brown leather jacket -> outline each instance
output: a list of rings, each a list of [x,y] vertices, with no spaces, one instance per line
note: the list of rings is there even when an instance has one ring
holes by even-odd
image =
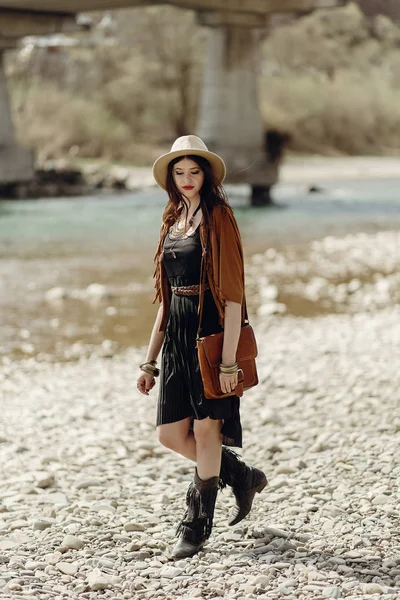
[[[224,316],[224,310],[227,300],[242,304],[242,323],[247,318],[244,291],[244,273],[243,250],[240,234],[232,209],[223,205],[216,205],[210,218],[210,224],[208,233],[204,223],[200,222],[200,237],[203,250],[201,268],[201,274],[206,268],[206,278],[218,310],[220,323],[223,328]],[[168,320],[171,292],[168,280],[163,263],[159,260],[156,266],[155,276],[156,280],[155,286],[156,294],[153,303],[159,300],[163,305],[162,318],[159,331],[164,331]],[[158,250],[162,248],[165,238],[160,238]]]

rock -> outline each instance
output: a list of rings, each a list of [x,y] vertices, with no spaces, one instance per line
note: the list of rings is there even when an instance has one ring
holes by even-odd
[[[245,584],[241,589],[247,596],[247,594],[251,595],[256,593],[256,586],[248,584]],[[223,589],[220,589],[220,594],[217,595],[224,595],[224,593]],[[212,590],[215,591],[217,590]]]
[[[29,526],[28,522],[25,520],[21,519],[15,521],[10,524],[9,529],[12,531],[18,529],[24,528]]]
[[[352,580],[350,581],[344,581],[342,585],[342,588],[346,590],[351,590],[359,586],[359,582],[356,580]]]
[[[270,578],[268,576],[264,575],[259,575],[255,577],[253,581],[254,585],[258,586],[264,589],[267,588],[270,582]]]
[[[125,523],[124,528],[125,531],[128,532],[143,532],[147,529],[146,528],[143,524],[132,522],[127,522],[129,523]]]
[[[190,590],[190,597],[193,598],[201,598],[203,595],[203,593],[201,589],[199,588],[194,588]]]
[[[88,479],[84,479],[76,483],[76,488],[79,489],[86,489],[92,486],[101,486],[102,484],[101,480],[94,478],[90,478]]]
[[[211,569],[219,571],[223,571],[227,570],[228,566],[224,564],[215,562],[215,563],[213,562],[211,566]]]
[[[372,499],[372,504],[375,505],[381,505],[391,503],[394,501],[388,496],[383,494],[379,494]]]
[[[287,587],[297,587],[299,584],[297,580],[295,579],[287,579],[286,582],[284,582]]]
[[[104,285],[96,283],[94,283],[89,285],[86,289],[86,295],[89,297],[99,299],[109,299],[111,296],[109,289]]]
[[[270,535],[273,537],[285,538],[289,537],[289,533],[281,529],[275,527],[269,526],[265,528],[265,533]]]
[[[68,506],[69,502],[67,497],[64,493],[52,491],[46,495],[40,496],[41,501],[61,506]]]
[[[111,585],[108,579],[101,571],[101,570],[97,568],[87,574],[87,579],[90,589],[94,591],[106,589]]]
[[[380,594],[384,593],[383,587],[376,583],[367,583],[362,585],[362,590],[363,594],[371,595],[374,594]]]
[[[55,565],[63,574],[74,576],[78,571],[78,563],[74,562],[73,563],[63,562],[59,562]]]
[[[295,473],[297,469],[294,467],[290,465],[284,464],[280,464],[276,469],[276,473],[279,474],[290,474]]]
[[[61,287],[56,287],[51,289],[46,292],[45,297],[46,301],[50,303],[55,303],[60,302],[68,298],[68,294],[67,290]]]
[[[0,550],[11,550],[16,547],[18,546],[18,543],[17,542],[5,537],[0,537]]]
[[[77,550],[81,549],[84,545],[84,541],[78,537],[76,536],[71,535],[67,535],[63,538],[61,546],[67,549],[73,549]]]
[[[141,546],[141,544],[137,542],[132,542],[132,543],[128,545],[127,550],[129,552],[134,552],[140,550]]]
[[[106,358],[110,358],[114,356],[118,349],[118,344],[114,341],[107,339],[106,339],[102,341],[101,346],[101,355]]]
[[[182,574],[182,570],[178,568],[166,565],[166,566],[162,568],[160,572],[160,576],[169,579],[173,579],[180,576]]]
[[[53,486],[55,482],[55,478],[53,474],[45,473],[38,473],[37,476],[36,482],[36,486],[44,489]]]
[[[21,591],[22,589],[22,585],[19,583],[15,581],[11,581],[9,582],[8,582],[7,586],[6,586],[8,590],[13,591]]]
[[[116,509],[111,503],[103,502],[98,502],[94,504],[93,503],[92,509],[99,512],[106,512],[115,513]]]
[[[33,523],[33,529],[36,530],[44,530],[51,527],[55,524],[55,520],[54,519],[46,518],[42,518],[37,520]]]
[[[261,421],[263,425],[268,424],[278,424],[280,421],[280,417],[278,413],[272,409],[270,408],[266,408],[262,410],[260,417]]]
[[[257,310],[257,314],[259,317],[263,317],[278,314],[283,314],[286,312],[287,308],[285,304],[271,301],[273,302],[265,302],[259,306]]]
[[[340,598],[341,596],[340,588],[332,586],[333,587],[328,587],[323,589],[322,591],[322,595],[327,598],[331,598],[336,599]]]
[[[286,585],[286,583],[282,583],[280,584],[279,584],[277,589],[280,594],[284,595],[288,595],[292,593],[293,589],[292,587]]]
[[[61,552],[57,551],[52,553],[46,554],[43,555],[43,561],[44,561],[50,565],[55,565],[56,563],[61,561],[62,556]]]

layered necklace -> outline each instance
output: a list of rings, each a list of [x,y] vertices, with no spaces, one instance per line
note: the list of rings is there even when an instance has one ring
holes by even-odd
[[[187,233],[193,225],[194,219],[201,207],[201,201],[198,206],[188,221],[185,220],[183,224],[180,223],[179,220],[172,225],[170,229],[170,233],[171,237],[178,238],[180,239],[186,237]]]
[[[198,206],[187,223],[186,219],[183,226],[176,222],[171,226],[169,231],[170,237],[176,240],[172,247],[167,250],[171,255],[172,253],[173,258],[176,258],[176,254],[174,248],[179,240],[184,239],[187,235],[187,233],[193,225],[194,221],[194,218],[202,206],[200,202]]]

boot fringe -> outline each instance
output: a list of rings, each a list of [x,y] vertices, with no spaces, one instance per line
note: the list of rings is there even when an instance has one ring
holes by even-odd
[[[193,526],[191,523],[182,520],[179,524],[176,530],[176,537],[182,537],[193,544],[197,544],[202,541],[203,541],[198,533],[198,528]]]
[[[190,484],[187,492],[186,499],[188,508],[182,520],[179,524],[176,531],[176,536],[183,536],[189,541],[193,543],[198,543],[204,541],[210,537],[212,531],[214,510],[218,487],[211,488],[201,493],[194,484]]]
[[[194,528],[192,523],[188,521],[182,520],[179,524],[176,530],[176,536],[178,537],[182,536],[187,540],[193,543],[199,543],[200,541],[204,541],[210,537],[212,530],[212,519],[206,517],[199,520]]]
[[[177,527],[176,531],[176,535],[183,534],[186,529],[194,530],[195,529],[194,525],[199,517],[201,513],[202,503],[200,494],[195,485],[191,483],[187,491],[186,498],[187,510],[186,510],[182,520]],[[189,526],[192,524],[192,527]]]
[[[235,482],[235,474],[237,478],[237,476],[239,467],[245,468],[245,464],[239,455],[228,447],[224,446],[222,452],[219,489],[223,490],[228,485],[233,486]]]

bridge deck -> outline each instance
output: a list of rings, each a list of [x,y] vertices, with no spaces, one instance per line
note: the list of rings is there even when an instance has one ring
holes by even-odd
[[[318,8],[331,7],[343,3],[343,0],[245,0],[190,0],[75,0],[0,0],[0,9],[54,13],[71,13],[95,10],[108,10],[125,7],[131,7],[147,5],[168,4],[189,8],[203,10],[217,10],[225,12],[235,11],[245,13],[266,14],[276,12],[299,11],[306,11]]]

